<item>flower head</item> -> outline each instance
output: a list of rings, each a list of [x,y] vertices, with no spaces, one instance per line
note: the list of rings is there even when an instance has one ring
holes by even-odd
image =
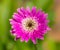
[[[10,23],[12,27],[12,29],[10,31],[12,34],[13,35],[15,36],[15,40],[20,39],[22,41],[26,41],[27,43],[30,38],[35,45],[36,43],[36,39],[40,39],[43,40],[44,38],[44,36],[49,29],[47,17],[48,17],[48,14],[44,12],[41,10],[36,10],[36,7],[32,7],[32,9],[31,11],[29,7],[28,6],[25,10],[22,6],[22,8],[18,8],[17,11],[18,12],[13,14],[13,18],[11,20],[10,18]]]

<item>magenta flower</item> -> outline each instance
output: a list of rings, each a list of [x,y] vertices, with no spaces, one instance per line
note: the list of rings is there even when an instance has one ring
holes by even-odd
[[[13,18],[11,19],[10,20],[10,24],[12,25],[12,29],[10,31],[12,34],[13,35],[15,36],[15,40],[20,39],[22,41],[26,41],[27,43],[30,38],[34,44],[36,44],[36,40],[39,39],[43,40],[44,38],[44,36],[49,29],[47,17],[48,17],[48,14],[44,12],[41,10],[36,10],[36,7],[33,7],[31,11],[29,7],[28,6],[25,10],[22,6],[22,8],[18,8],[17,11],[18,12],[13,14]]]

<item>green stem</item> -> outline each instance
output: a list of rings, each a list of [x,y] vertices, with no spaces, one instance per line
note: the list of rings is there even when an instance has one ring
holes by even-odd
[[[38,44],[34,44],[35,48],[35,50],[38,50],[37,45]]]

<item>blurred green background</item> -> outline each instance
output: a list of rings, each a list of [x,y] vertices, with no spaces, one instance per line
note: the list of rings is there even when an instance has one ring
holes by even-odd
[[[21,42],[19,41],[21,40],[14,41],[14,37],[12,36],[11,35],[9,31],[11,29],[11,25],[9,23],[9,19],[12,18],[12,14],[15,12],[17,8],[21,7],[25,7],[30,6],[28,7],[32,8],[32,6],[36,6],[38,8],[36,9],[41,9],[45,11],[47,14],[48,12],[48,18],[50,21],[49,25],[52,29],[53,28],[54,22],[54,9],[53,11],[54,7],[54,0],[0,0],[0,50],[35,50],[35,47],[31,41],[27,42],[29,43]],[[60,50],[60,42],[57,42],[51,38],[50,37],[48,34],[46,36],[45,34],[45,39],[43,41],[39,40],[38,39],[38,43],[37,46],[38,50]],[[49,33],[49,32],[48,31],[48,33]]]

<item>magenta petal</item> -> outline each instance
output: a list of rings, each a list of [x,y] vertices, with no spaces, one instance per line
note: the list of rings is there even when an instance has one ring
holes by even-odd
[[[17,11],[18,12],[20,16],[24,17],[24,15],[22,11],[21,12],[20,8],[18,8]]]
[[[33,16],[36,15],[36,7],[33,7],[32,10],[32,14]]]
[[[30,38],[29,34],[27,34],[25,40],[27,42],[28,42]]]
[[[31,12],[29,7],[26,8],[26,9],[29,14]]]
[[[21,42],[23,42],[25,40],[26,34],[23,33],[21,37]]]
[[[36,44],[36,38],[32,37],[31,39],[34,44]]]
[[[13,15],[13,19],[17,22],[21,22],[21,19],[15,15]]]

